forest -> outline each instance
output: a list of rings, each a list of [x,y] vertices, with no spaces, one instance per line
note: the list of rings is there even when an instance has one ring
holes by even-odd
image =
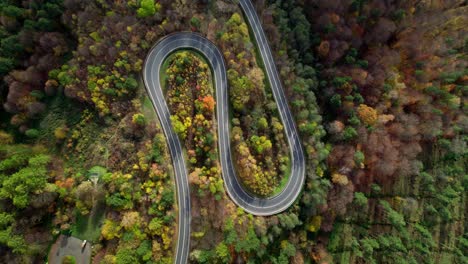
[[[210,66],[202,55],[190,50],[177,51],[167,57],[160,72],[166,101],[171,111],[171,122],[182,143],[189,173],[191,209],[190,263],[468,263],[467,198],[467,119],[468,72],[467,3],[462,0],[434,1],[326,0],[253,0],[270,45],[300,137],[306,160],[306,180],[298,200],[287,211],[271,216],[253,216],[234,204],[225,191],[219,158],[215,93]],[[152,46],[164,36],[181,31],[196,32],[208,38],[223,52],[229,85],[230,135],[236,173],[248,191],[259,197],[270,197],[281,191],[290,174],[290,156],[282,123],[253,33],[236,1],[220,0],[141,0],[119,1],[95,0],[4,0],[0,7],[0,263],[44,263],[52,260],[48,254],[59,235],[72,236],[92,244],[92,263],[173,263],[177,238],[178,213],[174,173],[166,139],[141,77],[145,59]]]

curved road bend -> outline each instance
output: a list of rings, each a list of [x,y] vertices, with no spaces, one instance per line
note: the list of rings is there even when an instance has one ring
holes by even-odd
[[[162,125],[170,150],[175,174],[179,209],[178,242],[176,249],[175,263],[186,263],[188,259],[190,234],[190,193],[186,166],[181,144],[170,122],[170,113],[160,85],[160,72],[163,62],[170,53],[180,49],[193,49],[204,55],[213,70],[216,93],[218,128],[218,140],[223,179],[227,191],[232,200],[246,211],[252,214],[265,216],[275,214],[285,210],[297,199],[304,182],[305,162],[302,149],[296,128],[286,100],[276,67],[273,60],[270,49],[255,10],[249,0],[240,0],[240,4],[251,26],[258,44],[260,52],[264,62],[267,74],[287,137],[291,155],[291,174],[287,183],[283,190],[274,197],[264,198],[255,197],[244,190],[235,173],[231,155],[229,132],[228,89],[226,70],[222,54],[212,42],[198,34],[187,32],[176,33],[162,39],[152,48],[145,61],[143,72],[144,82]]]

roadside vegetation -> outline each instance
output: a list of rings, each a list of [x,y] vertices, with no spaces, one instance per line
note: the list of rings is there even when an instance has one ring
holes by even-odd
[[[178,135],[185,146],[186,154],[189,166],[189,178],[191,183],[196,186],[197,194],[202,197],[208,195],[217,200],[220,200],[224,192],[224,188],[218,156],[217,129],[215,110],[216,105],[215,96],[215,92],[210,67],[201,55],[193,51],[182,50],[177,52],[168,58],[161,70],[167,77],[162,80],[166,99],[171,112],[171,121],[175,131]]]
[[[233,159],[236,165],[236,172],[248,190],[259,196],[270,196],[279,185],[283,178],[289,176],[289,148],[286,142],[283,128],[274,99],[264,72],[260,66],[263,63],[256,60],[256,47],[249,34],[248,26],[243,19],[241,13],[234,13],[226,22],[217,36],[224,53],[228,68],[229,96],[230,106],[232,110],[231,131],[231,141],[233,145]]]

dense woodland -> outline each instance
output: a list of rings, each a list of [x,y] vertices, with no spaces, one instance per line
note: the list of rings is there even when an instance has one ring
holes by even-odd
[[[468,121],[466,114],[468,29],[466,1],[292,0],[259,0],[254,2],[270,43],[301,138],[307,162],[305,186],[297,202],[284,213],[268,217],[255,217],[236,207],[225,193],[218,159],[215,91],[209,66],[199,54],[186,51],[174,53],[165,61],[163,70],[165,94],[172,116],[171,121],[184,146],[189,168],[192,205],[191,263],[464,263],[468,262],[466,144]],[[198,32],[214,42],[224,54],[230,87],[231,141],[237,173],[250,192],[260,196],[272,195],[280,189],[289,172],[289,149],[257,48],[239,7],[231,1],[145,0],[119,1],[93,0],[5,0],[0,5],[0,210],[0,263],[41,263],[46,261],[48,250],[59,234],[71,235],[93,243],[93,263],[171,263],[176,240],[177,210],[172,166],[165,138],[141,80],[141,72],[146,53],[156,41],[169,33],[188,30]]]

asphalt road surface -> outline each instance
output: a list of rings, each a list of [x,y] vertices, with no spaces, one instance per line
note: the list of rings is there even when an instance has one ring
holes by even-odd
[[[291,165],[291,172],[288,182],[280,193],[272,197],[266,198],[259,198],[246,192],[235,173],[231,155],[229,119],[228,85],[224,60],[221,52],[212,42],[198,34],[190,32],[181,32],[170,35],[160,40],[151,50],[145,61],[143,72],[143,77],[145,85],[159,118],[168,143],[175,173],[179,211],[178,240],[175,257],[175,263],[186,263],[188,259],[190,235],[190,194],[187,171],[181,143],[170,122],[170,112],[165,100],[160,83],[160,70],[164,61],[168,55],[177,50],[184,49],[192,49],[203,55],[211,66],[213,72],[216,91],[219,149],[223,180],[228,194],[235,203],[251,214],[264,216],[276,214],[285,210],[294,202],[300,193],[304,182],[305,162],[303,152],[293,118],[291,114],[271,52],[259,19],[254,8],[249,0],[239,0],[240,4],[251,27],[261,55],[285,131],[290,149]]]
[[[83,240],[78,239],[78,238],[61,235],[52,246],[49,255],[48,263],[53,264],[61,264],[65,256],[74,256],[77,264],[89,264],[91,257],[91,244],[88,242],[84,248],[81,247]]]

